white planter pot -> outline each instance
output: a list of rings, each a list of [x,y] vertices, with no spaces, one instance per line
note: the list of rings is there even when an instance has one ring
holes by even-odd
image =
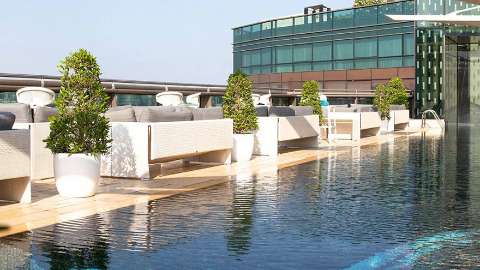
[[[381,127],[380,129],[381,133],[389,133],[394,132],[394,120],[392,119],[388,120],[386,119],[381,121]]]
[[[63,154],[55,154],[54,159],[54,173],[56,181],[57,190],[61,196],[73,198],[78,198],[89,197],[95,195],[100,175],[100,156],[95,156],[83,154],[74,154],[70,155],[62,153]]]
[[[254,134],[234,134],[233,137],[233,142],[232,157],[233,161],[241,162],[242,161],[247,161],[251,160],[253,154],[254,146]]]

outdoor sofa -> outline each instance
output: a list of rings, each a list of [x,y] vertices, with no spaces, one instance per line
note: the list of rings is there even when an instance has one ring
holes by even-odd
[[[15,115],[7,112],[0,112],[0,162],[1,166],[0,171],[0,200],[9,201],[13,201],[23,203],[27,203],[31,202],[30,164],[30,147],[29,142],[30,132],[28,129],[18,130],[12,128],[15,120]]]
[[[224,119],[221,110],[201,109],[193,109],[185,107],[161,106],[123,106],[111,108],[105,115],[111,120],[110,135],[112,139],[111,148],[109,152],[101,157],[101,175],[109,177],[142,178],[147,179],[152,178],[161,173],[162,163],[182,159],[191,161],[212,162],[226,164],[231,163],[231,150],[233,143],[233,122],[229,119]],[[56,109],[48,107],[36,107],[32,114],[28,105],[20,104],[1,104],[0,111],[11,111],[18,117],[13,128],[29,130],[31,135],[25,140],[29,143],[31,160],[31,179],[38,179],[50,178],[54,176],[53,167],[53,155],[44,142],[50,132],[48,117],[57,113]]]
[[[390,112],[391,120],[390,118],[389,125],[389,131],[401,131],[406,130],[409,124],[410,120],[409,110],[406,110],[404,106],[402,105],[391,105]]]
[[[318,138],[320,134],[320,125],[318,115],[313,115],[313,107],[303,106],[273,106],[269,107],[265,106],[257,106],[258,125],[258,129],[255,133],[255,143],[254,154],[259,155],[274,156],[278,155],[279,149],[283,147],[293,147],[314,148],[318,147]]]
[[[370,136],[376,136],[380,134],[381,124],[380,114],[374,110],[371,106],[348,107],[340,106],[335,106],[334,112],[330,112],[329,117],[336,121],[336,130],[335,139],[344,139],[358,141],[360,138]]]
[[[231,119],[223,119],[221,108],[205,109],[183,107],[163,106],[134,107],[129,106],[111,108],[107,115],[111,122],[111,130],[112,146],[109,153],[102,157],[102,175],[116,177],[141,178],[145,179],[152,178],[161,173],[162,163],[181,159],[190,161],[208,162],[226,164],[231,163],[231,149],[233,145],[233,123]]]

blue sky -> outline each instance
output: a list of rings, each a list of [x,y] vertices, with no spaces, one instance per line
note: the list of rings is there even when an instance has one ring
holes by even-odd
[[[244,0],[240,1],[220,0],[201,1],[187,0],[143,0],[139,1],[127,0],[42,0],[24,0],[20,1],[5,1],[0,12],[0,40],[1,44],[0,57],[0,72],[57,75],[56,65],[66,54],[80,47],[86,48],[95,54],[106,78],[205,83],[224,83],[228,75],[232,70],[232,27],[276,17],[303,13],[303,7],[320,3],[336,9],[351,6],[352,0],[308,0],[303,1],[283,0]]]

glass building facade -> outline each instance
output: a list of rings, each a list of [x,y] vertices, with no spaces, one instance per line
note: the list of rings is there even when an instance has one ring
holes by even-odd
[[[432,109],[452,123],[467,123],[474,119],[470,115],[476,114],[472,110],[478,106],[477,96],[480,91],[477,86],[480,81],[478,69],[478,37],[480,33],[479,28],[475,27],[448,25],[443,25],[439,23],[425,22],[419,22],[416,26],[416,87],[415,100],[416,114],[420,115],[425,109]],[[457,0],[416,0],[416,13],[420,15],[442,15],[457,11],[475,7],[476,5]],[[475,9],[461,15],[480,15],[480,10]]]
[[[415,46],[414,23],[410,22],[395,22],[389,19],[385,14],[415,14],[415,1],[401,1],[382,5],[360,8],[339,10],[277,19],[235,28],[233,32],[234,48],[233,54],[234,62],[234,70],[241,70],[250,75],[256,74],[335,70],[344,70],[374,68],[411,67],[415,66]]]
[[[414,1],[399,1],[391,3],[360,8],[354,8],[281,18],[244,26],[233,29],[233,70],[239,69],[252,76],[259,74],[294,73],[317,71],[353,70],[410,67],[415,69],[415,78],[412,103],[412,115],[419,117],[424,110],[433,109],[448,121],[466,123],[480,118],[480,29],[475,27],[452,25],[430,22],[400,22],[391,20],[384,15],[443,15],[477,6],[460,0],[416,0]],[[480,9],[473,9],[460,15],[480,15]],[[372,87],[377,83],[372,81]]]

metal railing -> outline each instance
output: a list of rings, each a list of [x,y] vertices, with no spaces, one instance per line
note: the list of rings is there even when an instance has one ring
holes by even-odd
[[[176,91],[181,92],[186,95],[197,93],[199,92],[206,96],[217,95],[223,95],[227,85],[211,84],[179,83],[169,82],[147,81],[109,79],[101,79],[102,84],[108,93],[113,94],[127,94],[154,95],[166,91]],[[34,86],[46,87],[58,93],[60,86],[60,77],[56,76],[23,74],[0,73],[0,92],[14,92],[23,87]],[[295,96],[285,88],[261,87],[255,87],[253,92],[260,94],[266,94],[270,93],[274,96]]]
[[[432,114],[441,129],[444,129],[443,123],[442,123],[440,118],[436,112],[436,111],[435,111],[431,109],[427,110],[426,109],[423,113],[422,111],[422,129],[426,127],[426,117],[428,113]]]

